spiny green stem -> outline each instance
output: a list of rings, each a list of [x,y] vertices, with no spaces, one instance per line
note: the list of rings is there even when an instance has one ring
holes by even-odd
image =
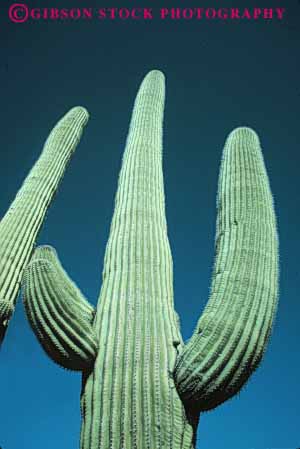
[[[142,82],[135,101],[121,169],[115,203],[115,208],[105,255],[102,286],[95,321],[95,327],[100,343],[100,350],[93,372],[86,382],[82,401],[85,409],[82,428],[82,448],[127,447],[142,449],[148,445],[160,448],[175,436],[171,436],[172,403],[177,395],[170,374],[174,365],[177,352],[174,343],[179,344],[181,340],[173,305],[173,267],[167,232],[162,165],[162,129],[165,93],[164,77],[160,71],[151,71]],[[182,420],[183,411],[179,405],[177,419]],[[96,408],[91,405],[96,402],[100,405]],[[125,431],[129,425],[133,432]]]
[[[48,261],[52,265],[55,270],[56,277],[61,289],[64,289],[62,294],[66,301],[70,302],[70,305],[74,311],[74,313],[92,325],[95,315],[95,309],[84,296],[77,286],[70,278],[66,272],[63,268],[59,260],[56,252],[54,248],[48,245],[44,245],[36,248],[32,257],[31,261],[36,261],[40,259]]]
[[[93,310],[81,293],[62,268],[54,250],[49,247],[39,247],[35,252],[32,260],[24,272],[24,303],[27,316],[32,328],[45,351],[57,363],[65,368],[77,370],[89,369],[94,362],[98,349],[95,333],[92,327]]]
[[[248,128],[238,128],[231,133],[226,141],[220,173],[217,206],[218,211],[216,241],[216,255],[210,299],[199,321],[193,336],[177,360],[175,371],[175,379],[178,390],[185,401],[197,404],[200,410],[207,410],[215,407],[238,392],[258,365],[262,357],[272,325],[277,302],[278,278],[278,241],[275,216],[272,198],[258,138],[254,131]]]
[[[34,244],[48,208],[55,194],[68,162],[80,139],[84,127],[88,119],[88,112],[83,107],[75,107],[68,112],[57,124],[49,136],[44,146],[43,152],[25,180],[14,201],[0,223],[0,344],[4,337],[6,329],[16,301],[23,271],[31,256]]]

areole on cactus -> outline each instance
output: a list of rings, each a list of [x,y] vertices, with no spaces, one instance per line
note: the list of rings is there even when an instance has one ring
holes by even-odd
[[[120,173],[113,217],[105,255],[102,287],[95,311],[63,269],[54,250],[49,245],[37,248],[24,274],[24,302],[27,315],[33,330],[48,355],[61,366],[82,372],[81,410],[82,414],[81,449],[174,449],[195,448],[196,432],[200,413],[217,406],[238,392],[259,364],[265,350],[277,305],[278,281],[278,238],[272,197],[258,137],[254,131],[246,127],[237,128],[229,134],[225,144],[220,171],[217,201],[217,225],[215,247],[216,252],[210,298],[190,340],[185,344],[182,338],[173,299],[173,267],[167,232],[162,165],[162,130],[165,90],[163,73],[153,69],[143,80],[135,102]]]

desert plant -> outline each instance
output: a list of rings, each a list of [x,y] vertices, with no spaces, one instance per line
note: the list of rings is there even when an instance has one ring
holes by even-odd
[[[33,252],[35,242],[47,211],[60,183],[68,162],[78,143],[84,126],[88,118],[87,111],[81,107],[74,107],[56,125],[46,141],[41,155],[28,175],[7,212],[0,222],[0,345],[3,340],[15,306],[21,282],[23,271]]]
[[[277,302],[278,274],[278,242],[272,198],[258,138],[254,131],[245,127],[235,129],[226,140],[220,171],[217,207],[216,253],[210,298],[192,337],[187,343],[183,342],[173,301],[172,260],[167,233],[162,166],[162,127],[164,104],[164,75],[155,69],[145,76],[136,98],[120,174],[113,218],[105,255],[102,286],[96,311],[88,302],[63,269],[54,250],[47,246],[37,248],[24,276],[24,301],[27,315],[34,332],[48,355],[65,368],[82,371],[81,409],[82,413],[81,449],[173,449],[194,448],[196,431],[200,412],[214,408],[238,392],[258,365],[264,352],[271,329]]]

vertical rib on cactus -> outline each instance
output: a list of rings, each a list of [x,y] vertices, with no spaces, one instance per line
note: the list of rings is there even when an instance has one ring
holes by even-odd
[[[9,319],[13,311],[19,290],[23,271],[31,256],[34,244],[47,210],[55,194],[68,162],[80,139],[83,128],[88,118],[88,112],[83,107],[75,107],[68,112],[57,124],[50,134],[45,144],[42,154],[28,175],[6,214],[0,222],[0,344],[3,339],[6,331]]]
[[[143,81],[135,102],[120,174],[114,213],[105,255],[102,286],[95,315],[86,301],[62,268],[54,252],[41,248],[26,269],[24,295],[26,311],[32,327],[47,353],[56,361],[66,367],[83,371],[81,399],[82,423],[80,449],[193,449],[200,411],[215,407],[238,391],[259,363],[269,335],[276,305],[277,289],[277,234],[271,194],[256,134],[248,128],[240,128],[231,133],[225,145],[219,180],[216,259],[210,300],[191,340],[184,346],[179,329],[178,317],[174,309],[172,261],[167,234],[162,167],[162,130],[164,99],[164,77],[160,71],[150,71]]]
[[[194,402],[202,411],[215,407],[238,392],[258,365],[262,357],[271,328],[277,301],[278,255],[278,243],[274,210],[268,179],[261,152],[259,140],[255,132],[248,128],[238,128],[229,135],[225,146],[220,173],[217,203],[218,212],[216,240],[216,255],[210,299],[199,321],[193,336],[177,360],[175,371],[177,388],[184,400]]]

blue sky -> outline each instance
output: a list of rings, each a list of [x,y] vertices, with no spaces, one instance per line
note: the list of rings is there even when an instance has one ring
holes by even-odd
[[[299,268],[299,162],[299,106],[300,90],[299,83],[300,3],[291,0],[284,2],[287,14],[283,21],[213,22],[108,21],[104,23],[84,21],[62,23],[42,21],[14,24],[7,19],[7,9],[13,2],[2,2],[0,9],[0,60],[1,135],[0,216],[4,214],[27,173],[38,156],[51,127],[71,106],[82,105],[89,110],[91,118],[54,201],[37,243],[54,245],[66,269],[92,303],[96,304],[101,281],[102,263],[111,219],[119,169],[135,94],[144,75],[153,68],[162,70],[166,77],[166,103],[164,127],[164,172],[168,229],[174,264],[175,305],[181,318],[183,337],[188,339],[207,301],[214,254],[215,206],[218,172],[223,144],[228,133],[237,126],[251,126],[259,134],[274,197],[280,237],[280,298],[275,327],[263,363],[239,395],[211,412],[200,415],[197,449],[295,449],[300,446],[299,423],[299,339],[300,335]],[[20,300],[0,354],[1,371],[0,445],[4,449],[61,449],[78,447],[80,427],[79,395],[81,375],[60,369],[43,352],[27,324]],[[35,7],[66,6],[61,1],[30,2]],[[92,6],[94,2],[73,1],[71,5]],[[248,0],[243,6],[264,5]],[[216,2],[205,2],[200,5],[216,6]],[[221,0],[219,6],[234,6]],[[280,5],[274,0],[270,7]]]

